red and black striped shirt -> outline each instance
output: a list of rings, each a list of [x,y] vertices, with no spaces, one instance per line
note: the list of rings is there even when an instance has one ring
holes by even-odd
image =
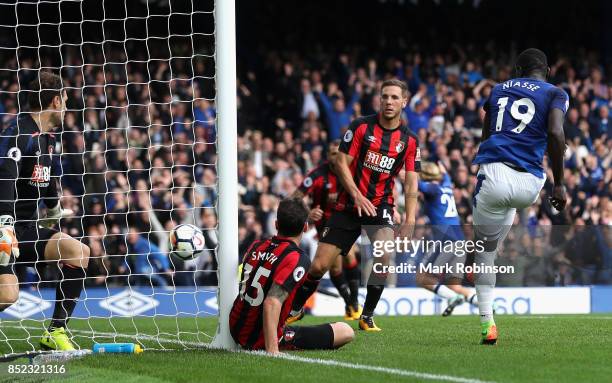
[[[309,173],[298,188],[300,192],[310,197],[311,201],[311,208],[319,207],[324,212],[324,216],[319,221],[315,222],[317,229],[321,230],[330,217],[338,195],[338,181],[336,176],[331,169],[327,160]]]
[[[381,127],[378,122],[379,115],[371,115],[356,119],[352,122],[344,136],[339,150],[354,158],[349,169],[360,192],[376,206],[384,205],[394,206],[393,194],[395,178],[403,167],[410,172],[420,172],[420,157],[417,136],[403,123],[397,128],[390,130]],[[355,207],[352,199],[348,193],[341,188],[335,210],[351,210]]]
[[[235,300],[230,315],[230,331],[234,340],[244,348],[256,350],[265,348],[265,341],[263,329],[263,303],[273,282],[281,286],[290,294],[283,303],[278,324],[278,339],[281,339],[285,322],[289,314],[294,297],[298,287],[304,282],[306,272],[310,265],[310,259],[294,242],[286,238],[276,236],[270,239],[255,241],[244,255],[238,295]]]

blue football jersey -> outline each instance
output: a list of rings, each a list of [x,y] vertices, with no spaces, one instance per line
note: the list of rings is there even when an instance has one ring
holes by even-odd
[[[429,219],[431,225],[447,226],[448,225],[459,225],[460,222],[452,189],[450,177],[445,173],[440,184],[432,182],[419,181],[419,191],[423,192],[425,199],[425,213]]]
[[[516,78],[497,85],[493,89],[489,98],[483,107],[488,113],[490,117],[490,137],[480,144],[479,151],[473,163],[480,164],[499,162],[508,162],[525,169],[530,173],[538,177],[543,178],[542,160],[547,147],[548,115],[553,108],[557,108],[566,113],[569,105],[569,97],[565,91],[547,82],[528,78]]]

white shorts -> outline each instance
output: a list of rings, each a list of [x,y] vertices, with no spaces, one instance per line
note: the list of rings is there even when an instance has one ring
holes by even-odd
[[[532,205],[537,199],[546,179],[545,173],[543,178],[539,178],[529,172],[520,172],[502,163],[491,163],[481,165],[478,174],[478,180],[473,199],[474,208],[473,219],[476,231],[483,237],[490,241],[497,241],[499,245],[505,238],[514,220],[516,209],[523,209]]]

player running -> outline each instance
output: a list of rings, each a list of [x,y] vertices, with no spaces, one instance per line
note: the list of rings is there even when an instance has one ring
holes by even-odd
[[[301,199],[292,198],[281,201],[278,208],[276,225],[278,234],[270,239],[254,241],[244,255],[238,295],[235,300],[230,315],[230,331],[234,340],[244,348],[251,350],[264,350],[275,355],[281,350],[310,349],[331,349],[338,348],[353,340],[355,331],[345,323],[331,323],[314,326],[285,326],[285,321],[289,313],[295,295],[300,285],[304,282],[306,270],[310,264],[309,257],[298,247],[302,234],[308,230],[308,210]]]
[[[564,210],[566,203],[566,193],[564,185],[564,165],[563,158],[565,144],[563,126],[564,116],[569,106],[568,95],[563,90],[546,82],[549,71],[546,55],[538,49],[530,48],[520,53],[515,64],[518,77],[495,86],[484,106],[485,114],[482,140],[474,164],[481,164],[477,177],[477,183],[473,198],[474,211],[473,216],[476,240],[483,241],[484,251],[475,253],[475,262],[477,266],[492,267],[499,247],[510,230],[517,209],[527,208],[537,200],[546,178],[542,165],[544,154],[547,150],[554,179],[554,186],[550,203],[556,210]],[[482,344],[496,344],[498,334],[493,315],[492,301],[495,282],[495,272],[484,272],[474,274],[481,322]]]
[[[353,121],[343,138],[338,157],[335,162],[337,174],[342,186],[334,211],[324,230],[314,259],[306,277],[306,281],[299,290],[294,301],[291,317],[299,317],[304,303],[316,289],[322,276],[328,271],[340,254],[347,254],[361,233],[361,226],[365,224],[370,241],[392,241],[394,237],[393,222],[394,206],[393,191],[395,179],[402,169],[406,169],[405,186],[406,221],[400,228],[400,236],[411,239],[414,229],[418,188],[418,177],[416,172],[420,169],[417,138],[400,119],[400,114],[407,102],[407,87],[404,82],[397,80],[385,80],[381,86],[381,104],[382,112],[378,115],[367,116]],[[373,314],[384,288],[386,273],[372,272],[368,281],[367,294],[359,324],[359,328],[366,331],[382,331],[374,322]],[[391,253],[375,260],[377,264],[387,265]]]
[[[309,197],[311,208],[309,218],[314,222],[319,238],[322,234],[324,227],[331,216],[333,206],[337,200],[338,192],[338,180],[336,175],[334,162],[339,150],[340,140],[331,143],[328,150],[328,159],[309,173],[296,191],[295,196],[300,198]],[[363,311],[358,302],[358,291],[361,278],[361,274],[355,254],[355,245],[345,257],[338,257],[330,270],[330,278],[345,303],[345,320],[358,320]],[[296,317],[290,323],[302,317]]]
[[[425,213],[429,220],[433,234],[433,239],[440,243],[447,241],[464,241],[464,235],[462,231],[453,193],[451,180],[442,163],[436,164],[432,162],[423,162],[421,168],[421,180],[419,180],[419,191],[423,193],[425,202]],[[463,274],[456,272],[458,263],[463,263],[465,259],[453,253],[448,253],[434,250],[423,258],[422,263],[443,267],[450,266],[454,272],[444,275],[434,275],[429,273],[421,272],[419,267],[416,277],[417,284],[443,298],[447,301],[447,306],[441,315],[446,316],[451,315],[454,309],[466,301],[477,306],[476,294],[461,285]]]
[[[19,240],[18,249],[9,257],[3,258],[0,263],[0,304],[3,311],[17,300],[19,291],[17,278],[14,273],[15,262],[39,265],[59,265],[61,278],[57,283],[55,307],[49,327],[43,334],[39,344],[45,349],[64,350],[75,350],[74,346],[66,333],[66,325],[78,301],[86,275],[90,251],[88,246],[65,234],[51,228],[61,218],[72,214],[71,210],[61,210],[57,185],[59,175],[52,174],[52,158],[55,142],[54,132],[63,122],[67,97],[60,77],[47,72],[40,72],[39,77],[31,83],[28,100],[30,113],[22,112],[13,123],[0,133],[0,226],[3,232]],[[46,227],[40,225],[38,207],[41,202],[47,207]]]

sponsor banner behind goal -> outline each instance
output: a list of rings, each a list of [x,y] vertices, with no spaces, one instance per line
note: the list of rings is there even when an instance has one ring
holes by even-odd
[[[516,315],[537,314],[583,314],[591,312],[591,296],[590,287],[542,287],[540,288],[495,288],[495,294],[498,314],[512,314]],[[376,309],[376,315],[440,315],[446,307],[446,302],[427,290],[419,288],[386,288]],[[338,316],[344,314],[344,304],[340,298],[334,298],[317,293],[312,313],[319,316]],[[453,315],[460,315],[477,314],[477,308],[465,303],[454,310]],[[360,289],[360,301],[365,300],[366,290]]]
[[[154,288],[87,288],[81,295],[81,300],[76,306],[73,318],[77,319],[144,316],[175,316],[200,317],[217,315],[217,304],[216,289],[210,289],[178,288],[174,289]],[[54,309],[55,289],[45,289],[20,291],[19,300],[13,305],[0,314],[1,319],[46,319],[51,318]]]
[[[73,318],[148,317],[155,315],[193,317],[213,316],[217,314],[217,298],[215,289],[178,288],[174,289],[152,288],[89,288],[82,293],[85,298],[77,305]],[[540,288],[496,288],[497,313],[521,315],[532,314],[582,314],[591,312],[591,287],[544,287]],[[436,315],[441,314],[447,303],[426,290],[418,288],[386,288],[376,310],[376,315]],[[42,289],[38,291],[21,291],[18,302],[0,314],[1,319],[48,319],[52,315],[55,289]],[[312,313],[317,316],[339,316],[344,314],[344,305],[341,299],[317,293]],[[597,312],[612,312],[612,308],[600,303],[605,300],[612,300],[612,289],[599,289]],[[456,308],[453,315],[462,315],[477,314],[477,309],[466,303]],[[365,298],[366,291],[363,287],[360,291],[360,299],[362,303]]]

